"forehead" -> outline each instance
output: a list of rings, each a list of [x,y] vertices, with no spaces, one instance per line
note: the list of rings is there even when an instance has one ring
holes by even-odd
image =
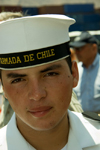
[[[51,70],[56,69],[62,68],[63,70],[67,65],[67,63],[65,59],[61,60],[51,63],[47,64],[46,64],[39,66],[32,67],[23,69],[9,70],[2,70],[2,72],[7,73],[13,72],[14,73],[22,73],[27,72],[28,73],[32,71],[34,72],[34,73],[39,71],[40,72]]]

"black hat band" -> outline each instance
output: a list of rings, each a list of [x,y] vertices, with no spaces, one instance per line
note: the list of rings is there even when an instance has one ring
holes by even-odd
[[[50,47],[36,50],[32,50],[25,52],[14,53],[6,54],[0,54],[0,68],[7,69],[21,68],[30,66],[34,66],[50,62],[52,62],[59,59],[64,57],[70,55],[69,46],[68,47],[68,42],[66,42],[66,43]]]

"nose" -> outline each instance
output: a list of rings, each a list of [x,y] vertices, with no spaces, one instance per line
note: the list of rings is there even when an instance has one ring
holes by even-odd
[[[30,82],[28,86],[28,96],[30,100],[38,101],[46,97],[47,93],[46,91],[46,87],[40,82],[36,80],[34,80]]]

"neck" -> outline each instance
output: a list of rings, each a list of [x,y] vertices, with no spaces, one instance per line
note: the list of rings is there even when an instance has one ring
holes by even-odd
[[[52,129],[48,131],[47,130],[45,131],[37,131],[31,128],[29,130],[29,126],[28,128],[22,128],[18,127],[21,133],[28,143],[29,143],[35,148],[39,150],[52,150],[50,149],[55,150],[62,149],[66,144],[68,140],[69,128],[69,123],[68,118],[66,115],[61,122],[55,127]]]

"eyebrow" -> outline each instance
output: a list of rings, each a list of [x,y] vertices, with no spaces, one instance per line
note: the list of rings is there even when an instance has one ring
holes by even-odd
[[[24,74],[14,73],[8,73],[7,76],[7,78],[11,78],[24,77],[28,75]]]
[[[54,65],[53,65],[49,67],[47,67],[47,68],[40,71],[42,73],[52,70],[57,69],[62,67],[61,64],[56,64]]]
[[[40,71],[40,73],[42,73],[52,70],[57,69],[62,67],[62,65],[60,64],[57,64],[50,66]],[[15,73],[12,72],[7,74],[7,78],[13,78],[24,77],[28,75],[24,74]]]

